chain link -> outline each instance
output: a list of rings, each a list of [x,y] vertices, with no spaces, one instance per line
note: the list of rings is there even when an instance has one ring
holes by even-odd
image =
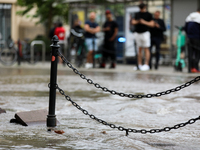
[[[199,81],[200,80],[200,76],[198,76],[192,80],[188,82],[186,82],[186,83],[176,87],[176,88],[171,89],[166,91],[159,92],[155,94],[138,95],[131,94],[127,94],[120,92],[119,92],[112,90],[107,89],[109,88],[103,87],[99,84],[98,83],[94,83],[91,79],[88,79],[85,75],[81,73],[74,67],[73,66],[61,53],[62,52],[58,51],[58,56],[60,56],[63,61],[64,62],[66,63],[68,67],[72,69],[75,74],[79,75],[82,79],[87,81],[89,85],[90,84],[93,85],[98,89],[100,89],[104,91],[104,92],[108,92],[112,94],[113,95],[118,95],[122,97],[134,98],[138,99],[143,98],[147,98],[158,97],[169,94],[173,92],[176,92],[181,90]]]
[[[61,95],[63,95],[66,99],[66,100],[70,101],[74,107],[75,107],[79,110],[83,112],[82,113],[88,116],[92,119],[95,120],[100,123],[106,126],[108,126],[113,129],[118,129],[120,131],[124,131],[126,132],[126,136],[128,136],[129,132],[136,133],[146,134],[149,133],[154,134],[152,133],[168,132],[172,130],[173,129],[178,129],[182,127],[184,127],[189,124],[193,124],[198,120],[200,120],[200,116],[199,116],[196,118],[191,119],[188,121],[184,123],[182,123],[175,125],[172,127],[166,127],[162,129],[153,129],[149,130],[143,129],[140,130],[136,129],[127,128],[120,126],[116,126],[115,124],[111,124],[103,120],[98,118],[94,115],[89,113],[88,111],[84,109],[79,105],[75,102],[67,95],[65,93],[57,84],[56,86],[56,90],[57,88]],[[50,88],[50,85],[49,86]]]

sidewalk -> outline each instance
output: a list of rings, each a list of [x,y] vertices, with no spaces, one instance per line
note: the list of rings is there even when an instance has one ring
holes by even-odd
[[[145,71],[134,71],[133,69],[134,65],[132,64],[117,64],[117,67],[114,69],[105,68],[105,69],[96,68],[86,69],[82,67],[77,69],[81,72],[95,72],[120,73],[133,73],[152,74],[165,75],[169,75],[176,76],[174,75],[183,76],[188,76],[195,77],[200,75],[200,73],[188,73],[188,72],[187,68],[184,68],[182,72],[178,72],[174,70],[173,66],[159,66],[159,69],[157,70],[151,69],[153,70]],[[40,62],[33,65],[26,63],[21,63],[21,65],[19,66],[16,64],[15,64],[11,66],[5,66],[1,64],[0,63],[0,68],[8,68],[17,69],[21,68],[26,69],[49,69],[50,71],[50,67],[51,63],[50,62],[46,62],[44,63]],[[58,64],[58,70],[70,70],[70,69],[67,65],[63,66],[62,64]],[[74,67],[76,68],[75,66]]]

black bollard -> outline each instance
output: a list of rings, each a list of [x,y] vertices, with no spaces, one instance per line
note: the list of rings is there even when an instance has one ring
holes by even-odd
[[[17,51],[18,59],[17,57],[18,66],[20,66],[21,62],[21,55],[20,57],[21,47],[22,47],[21,44],[20,40],[18,40],[18,53]]]
[[[58,53],[57,55],[58,49],[61,47],[58,44],[59,40],[57,36],[55,35],[52,39],[53,44],[51,45],[52,49],[51,67],[50,81],[50,85],[49,100],[49,111],[47,117],[47,127],[55,127],[56,125],[56,119],[55,110],[56,98],[56,94],[57,78],[57,69],[58,57]]]

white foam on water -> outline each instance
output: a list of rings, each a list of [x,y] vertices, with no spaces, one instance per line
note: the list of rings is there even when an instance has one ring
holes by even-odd
[[[108,126],[103,125],[85,115],[57,92],[56,107],[56,115],[61,124],[55,128],[64,131],[64,134],[57,134],[53,132],[47,132],[46,126],[34,126],[26,127],[19,125],[9,123],[10,119],[13,118],[16,112],[34,110],[48,108],[49,96],[49,88],[47,87],[49,78],[47,75],[25,75],[22,80],[21,76],[4,76],[0,78],[0,98],[1,108],[6,109],[7,113],[0,115],[0,147],[6,149],[96,149],[145,149],[149,150],[164,149],[199,149],[199,128],[200,120],[193,124],[173,131],[151,134],[129,133],[129,137],[125,136],[125,131],[122,132],[117,129],[112,129]],[[197,90],[199,86],[198,84],[193,85],[178,92],[160,97],[137,99],[132,99],[115,95],[111,95],[107,92],[97,89],[92,85],[90,85],[85,81],[74,75],[62,75],[58,77],[59,88],[60,86],[72,100],[77,102],[81,107],[97,117],[110,123],[116,124],[116,126],[122,126],[126,128],[141,129],[161,129],[165,127],[171,127],[177,124],[185,122],[192,118],[199,116],[200,112],[199,94]],[[133,94],[144,94],[161,92],[178,86],[182,82],[188,80],[183,78],[175,78],[172,76],[159,76],[158,79],[151,75],[133,76],[132,73],[113,73],[99,74],[92,75],[88,73],[88,77],[93,79],[93,81],[98,83],[102,86],[119,92],[123,92]]]

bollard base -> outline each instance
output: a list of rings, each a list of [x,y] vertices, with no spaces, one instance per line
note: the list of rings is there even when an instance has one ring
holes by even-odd
[[[57,126],[57,124],[56,115],[47,115],[47,121],[46,119],[47,127],[53,127]]]

